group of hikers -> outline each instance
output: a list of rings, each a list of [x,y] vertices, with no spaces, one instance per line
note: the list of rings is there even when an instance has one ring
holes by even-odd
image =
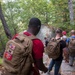
[[[53,68],[53,65],[55,68],[54,68],[54,75],[62,75],[59,73],[60,67],[63,59],[65,60],[65,63],[68,63],[68,65],[72,67],[74,65],[74,59],[75,59],[75,48],[74,47],[75,47],[75,30],[72,30],[70,31],[70,37],[65,36],[67,35],[66,31],[63,31],[61,29],[57,29],[55,33],[56,33],[55,39],[61,39],[61,41],[60,41],[60,54],[58,58],[54,59],[51,60],[48,68],[48,71],[46,75],[50,75],[50,72],[52,69]],[[47,47],[47,45],[51,39],[49,40],[49,39],[47,39],[47,37],[44,38],[45,39],[45,47]],[[69,50],[71,46],[73,50],[73,52],[69,52],[72,51],[72,50]],[[72,45],[74,45],[72,46]],[[50,46],[50,45],[49,46]],[[55,65],[55,66],[54,65]]]
[[[55,38],[50,40],[55,40],[53,39],[57,40],[62,39],[59,42],[60,46],[59,44],[59,48],[60,54],[56,54],[59,55],[57,58],[51,58],[52,60],[50,61],[49,68],[48,66],[47,68],[43,62],[43,58],[44,48],[48,46],[47,45],[49,45],[50,48],[49,41],[49,40],[46,41],[46,46],[44,47],[44,45],[40,39],[36,37],[36,36],[40,30],[41,26],[41,21],[39,19],[34,17],[35,18],[31,18],[29,22],[27,31],[25,31],[16,35],[10,40],[7,42],[5,51],[3,57],[3,68],[4,66],[3,70],[2,75],[40,75],[39,70],[44,72],[46,75],[50,75],[50,71],[52,70],[53,66],[55,67],[54,70],[54,75],[61,75],[60,71],[59,73],[60,67],[64,56],[65,61],[69,63],[70,66],[73,66],[75,52],[74,54],[72,54],[73,56],[70,55],[68,51],[68,46],[71,39],[71,38],[75,38],[75,32],[73,29],[71,32],[71,37],[69,38],[66,37],[66,32],[61,30],[62,29],[57,28],[59,29],[56,29],[55,34],[56,32],[56,36],[54,37]],[[46,38],[44,39],[46,40]],[[58,45],[57,46],[58,48]]]

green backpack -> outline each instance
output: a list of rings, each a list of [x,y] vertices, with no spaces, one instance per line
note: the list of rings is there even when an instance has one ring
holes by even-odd
[[[10,73],[12,73],[18,75],[30,75],[31,71],[32,65],[34,65],[32,54],[32,45],[33,47],[32,39],[35,39],[37,37],[30,35],[32,36],[27,36],[23,34],[19,34],[15,39],[11,40],[8,41],[6,45],[5,51],[3,57],[3,65],[6,71]],[[5,75],[7,75],[6,73]]]
[[[46,54],[50,57],[48,58],[53,58],[54,59],[58,58],[60,54],[60,40],[61,39],[57,40],[54,38],[52,38],[49,42],[46,48]]]

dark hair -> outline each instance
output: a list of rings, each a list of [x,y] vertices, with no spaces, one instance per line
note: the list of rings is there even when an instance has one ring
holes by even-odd
[[[62,33],[62,30],[61,29],[57,29],[56,32],[57,33]]]
[[[41,27],[41,21],[37,18],[31,18],[29,22],[29,26]]]

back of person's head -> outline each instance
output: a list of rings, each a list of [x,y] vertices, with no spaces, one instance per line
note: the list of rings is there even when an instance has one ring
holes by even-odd
[[[29,27],[41,27],[41,21],[37,18],[31,18],[29,22]]]
[[[29,30],[31,28],[34,35],[38,35],[37,34],[39,31],[41,27],[41,21],[37,18],[33,17],[35,18],[31,18],[29,22],[29,26],[28,24]]]
[[[57,30],[56,28],[56,33],[62,33],[62,31],[59,27]]]
[[[58,33],[61,37],[62,35],[62,29],[58,28],[57,30],[56,28],[56,36]]]
[[[75,30],[71,30],[70,34],[71,32],[71,35],[75,35]]]

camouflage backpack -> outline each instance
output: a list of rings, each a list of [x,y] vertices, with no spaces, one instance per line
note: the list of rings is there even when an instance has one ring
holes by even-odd
[[[27,36],[23,34],[19,34],[15,39],[11,40],[10,40],[7,42],[4,54],[3,59],[3,63],[4,67],[6,70],[7,71],[10,73],[12,73],[18,75],[30,75],[31,70],[32,66],[32,64],[34,64],[32,56],[32,45],[33,47],[32,39],[35,39],[36,37],[32,35],[31,36]],[[6,75],[8,74],[3,74]]]
[[[46,52],[49,57],[50,58],[51,58],[55,59],[59,57],[60,53],[60,40],[61,39],[57,40],[54,38],[52,38],[49,42],[46,48]]]
[[[70,38],[70,41],[68,47],[69,51],[69,55],[74,56],[75,56],[75,38]]]

